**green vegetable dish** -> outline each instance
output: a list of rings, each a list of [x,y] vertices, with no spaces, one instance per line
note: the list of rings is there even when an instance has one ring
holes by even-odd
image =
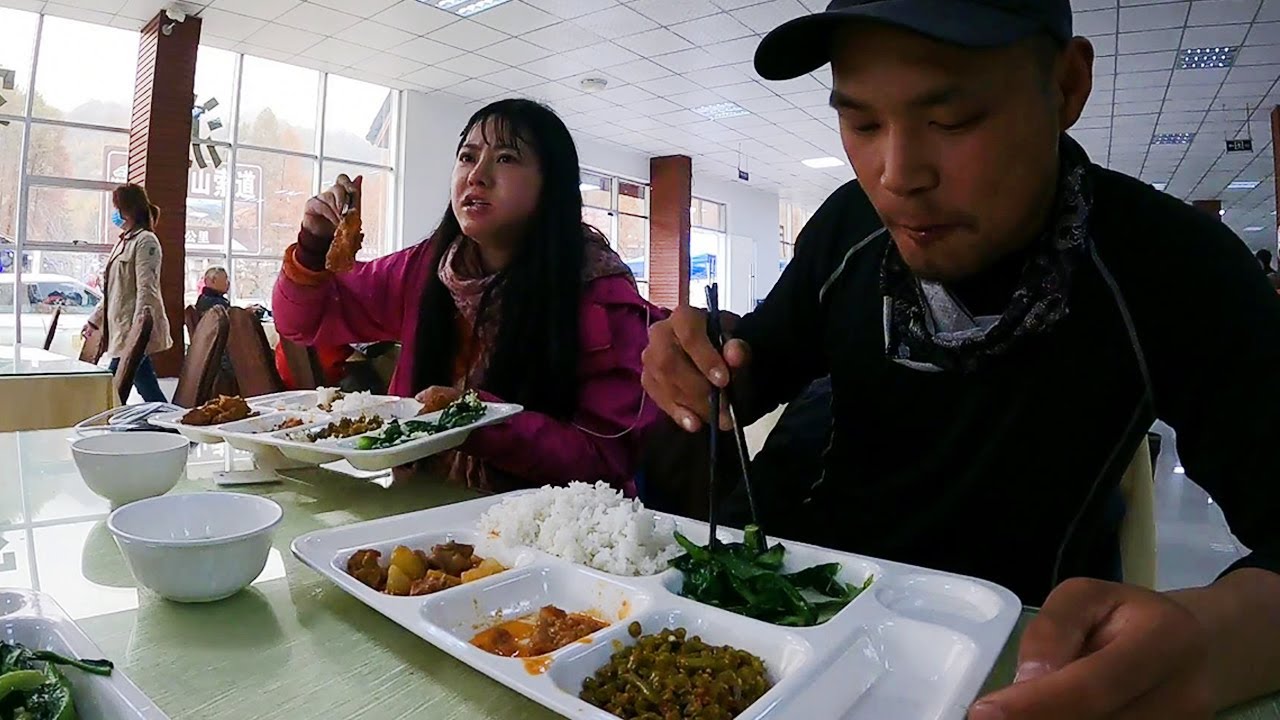
[[[73,667],[88,673],[106,676],[112,672],[113,664],[106,660],[76,660],[45,650],[32,650],[20,644],[0,642],[0,720],[76,720],[77,715],[72,698],[71,684],[57,666],[62,665]]]
[[[653,635],[642,635],[641,625],[634,621],[627,630],[636,643],[626,648],[615,640],[616,650],[606,665],[584,680],[580,699],[626,720],[731,720],[753,704],[771,688],[764,661],[750,653],[730,647],[708,645],[698,636],[689,637],[685,628],[665,629]]]
[[[837,563],[816,565],[790,574],[782,572],[785,549],[780,543],[764,550],[763,536],[757,526],[747,525],[742,543],[716,543],[704,547],[695,544],[677,532],[674,537],[686,553],[671,561],[671,566],[683,572],[682,596],[716,607],[778,625],[798,627],[814,626],[828,621],[870,585],[873,579],[870,575],[861,586],[842,582],[837,578],[842,566]]]
[[[391,448],[419,438],[440,433],[473,424],[483,419],[487,411],[486,407],[474,391],[469,391],[445,408],[436,420],[393,420],[379,433],[362,437],[357,440],[355,447],[359,450],[377,450]]]

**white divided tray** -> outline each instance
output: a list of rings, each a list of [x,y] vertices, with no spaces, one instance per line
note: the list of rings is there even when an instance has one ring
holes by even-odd
[[[787,573],[819,563],[840,562],[842,581],[860,584],[874,574],[873,584],[830,621],[808,629],[771,625],[678,596],[683,575],[674,569],[649,577],[622,577],[575,565],[531,548],[496,550],[474,530],[481,514],[506,496],[495,496],[307,534],[295,539],[291,548],[299,559],[366,604],[456,658],[535,701],[570,718],[605,720],[615,717],[577,698],[584,679],[608,662],[615,641],[631,644],[626,626],[639,620],[646,635],[679,626],[713,645],[731,645],[762,658],[775,685],[739,719],[962,720],[995,663],[1022,609],[1012,592],[985,581],[857,556],[784,540]],[[477,554],[498,559],[509,571],[426,596],[399,597],[378,593],[347,574],[346,561],[357,549],[372,548],[382,552],[384,565],[396,544],[423,550],[450,540],[477,545]],[[538,663],[492,655],[469,644],[476,633],[496,623],[529,614],[550,603],[568,612],[588,612],[614,622],[588,639],[560,649]],[[708,542],[707,524],[673,517],[682,533],[698,545]],[[742,540],[740,531],[725,529],[718,533],[722,541]]]
[[[245,399],[256,414],[241,421],[207,426],[184,425],[181,420],[186,411],[165,413],[150,418],[152,425],[175,430],[194,442],[209,444],[226,442],[235,448],[266,457],[280,455],[298,464],[319,465],[345,460],[358,470],[379,471],[407,464],[460,446],[473,430],[508,419],[522,410],[519,405],[486,403],[487,413],[481,420],[470,425],[415,439],[390,448],[375,450],[358,450],[356,444],[362,435],[344,439],[311,442],[298,437],[343,418],[378,415],[385,420],[434,420],[440,413],[417,416],[422,406],[416,400],[387,396],[374,396],[371,404],[360,409],[340,412],[326,412],[317,407],[318,391],[296,391]],[[303,425],[285,430],[273,430],[285,421],[294,418],[301,420]]]
[[[19,643],[36,650],[48,650],[79,659],[100,659],[106,657],[49,596],[28,590],[0,589],[0,640]],[[98,676],[68,667],[59,667],[72,684],[72,695],[80,720],[168,720],[168,716],[160,710],[117,668],[108,676]]]

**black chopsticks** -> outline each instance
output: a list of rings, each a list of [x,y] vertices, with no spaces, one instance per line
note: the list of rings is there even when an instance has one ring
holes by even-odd
[[[716,533],[718,525],[717,511],[718,479],[717,467],[719,426],[718,421],[722,392],[726,402],[733,430],[742,477],[748,500],[752,523],[759,527],[757,508],[749,472],[749,461],[744,431],[737,418],[732,383],[723,389],[713,386],[710,395],[710,403],[712,423],[709,429],[710,441],[710,504],[709,508],[710,544],[718,542]],[[706,287],[707,333],[712,344],[722,356],[724,351],[724,338],[719,306],[718,284],[712,283]],[[763,553],[767,547],[767,540],[761,527],[759,552]]]

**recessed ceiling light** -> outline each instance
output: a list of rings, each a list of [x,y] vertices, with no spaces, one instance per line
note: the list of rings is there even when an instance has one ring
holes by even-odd
[[[1257,181],[1234,181],[1228,184],[1228,189],[1237,190],[1251,190],[1257,187],[1261,183]]]
[[[1259,232],[1265,229],[1261,226],[1250,226],[1244,228],[1244,232]]]
[[[828,157],[815,158],[802,160],[802,164],[810,168],[819,169],[833,168],[842,166],[846,163],[836,157],[826,156]]]
[[[493,8],[504,3],[509,0],[418,0],[426,4],[431,4],[440,9],[449,11],[463,17],[468,17]]]
[[[1162,191],[1167,187],[1167,184],[1162,182],[1156,182],[1151,185],[1156,189]]]
[[[1180,132],[1176,133],[1159,133],[1153,136],[1151,144],[1156,145],[1184,145],[1191,144],[1195,137],[1196,133],[1192,132]]]
[[[693,108],[692,111],[709,119],[715,120],[748,115],[749,111],[733,102],[719,103],[701,106]]]
[[[1182,70],[1195,69],[1227,68],[1232,67],[1235,61],[1238,48],[1225,46],[1221,47],[1186,48],[1179,51],[1177,68]]]

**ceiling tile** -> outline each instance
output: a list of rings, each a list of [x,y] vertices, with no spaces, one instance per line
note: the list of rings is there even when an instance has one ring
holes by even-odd
[[[1241,66],[1272,64],[1280,64],[1280,44],[1271,45],[1248,46],[1241,48],[1237,56],[1236,65]],[[1279,26],[1276,32],[1280,32]]]
[[[399,0],[307,0],[312,3],[364,18],[371,17],[395,4]]]
[[[1167,99],[1174,100],[1185,100],[1210,101],[1216,96],[1218,87],[1214,85],[1172,85],[1168,88]]]
[[[635,83],[669,75],[670,71],[645,58],[637,61],[611,67],[608,71],[626,81]]]
[[[611,7],[617,4],[617,0],[523,0],[530,5],[564,19],[570,19]]]
[[[652,99],[655,95],[636,85],[625,85],[618,87],[611,87],[595,94],[600,98],[614,104],[627,104]]]
[[[470,78],[476,78],[500,71],[508,67],[502,63],[472,54],[464,54],[435,64],[436,67]]]
[[[708,45],[755,35],[754,31],[730,15],[723,13],[672,25],[671,30],[691,42],[701,45]]]
[[[447,88],[449,92],[471,100],[482,101],[489,101],[503,96],[508,93],[502,88],[476,79],[468,79]]]
[[[127,0],[121,7],[116,15],[131,18],[141,19],[148,21],[156,16],[164,7],[168,3],[164,0]],[[41,0],[24,7],[24,3],[19,3],[15,9],[26,9],[36,12],[43,11],[45,1]],[[14,3],[6,1],[5,6],[15,7]]]
[[[45,12],[51,15],[101,25],[109,25],[113,18],[113,14],[51,2],[45,6]]]
[[[551,51],[519,38],[511,38],[478,50],[476,54],[513,66],[521,66],[526,63],[546,57]]]
[[[558,20],[556,16],[527,4],[521,0],[512,0],[498,6],[472,16],[475,21],[513,36],[519,36],[534,30],[555,24]]]
[[[1118,37],[1117,51],[1122,54],[1150,52],[1164,50],[1175,50],[1180,47],[1182,32],[1181,28],[1170,30],[1152,30],[1136,32],[1121,33]]]
[[[337,35],[343,30],[353,26],[360,22],[360,18],[322,6],[307,3],[296,7],[277,18],[275,22],[284,25],[324,35]]]
[[[526,71],[516,68],[507,68],[503,70],[483,77],[485,81],[513,91],[543,83],[543,78]]]
[[[656,95],[666,97],[680,93],[690,92],[701,89],[702,86],[681,75],[671,75],[666,77],[638,83],[640,87]]]
[[[724,102],[726,100],[714,91],[705,89],[694,90],[694,91],[667,96],[667,99],[674,103],[683,107],[692,109],[708,105],[712,105]]]
[[[223,11],[216,8],[206,8],[200,14],[202,21],[202,34],[206,32],[210,34],[239,41],[244,39],[266,26],[267,21]]]
[[[1250,24],[1239,24],[1235,25],[1219,25],[1192,27],[1186,27],[1181,44],[1182,48],[1230,47],[1242,45],[1250,28]],[[1200,5],[1196,4],[1193,8]]]
[[[1220,85],[1226,78],[1229,69],[1223,68],[1206,68],[1202,69],[1174,70],[1169,84],[1174,85]]]
[[[415,36],[400,29],[394,28],[369,20],[365,20],[343,31],[342,36],[346,40],[372,48],[388,48],[400,45],[410,40]]]
[[[721,13],[721,9],[712,4],[709,0],[679,0],[675,2],[671,0],[634,0],[629,4],[632,9],[663,25],[671,26],[678,23],[714,14]]]
[[[1269,21],[1280,21],[1280,0],[1264,0],[1261,8],[1254,22]]]
[[[1104,56],[1113,55],[1117,52],[1117,36],[1114,34],[1092,36],[1089,40],[1095,49],[1095,54],[1100,57]]]
[[[1230,83],[1235,82],[1267,82],[1274,83],[1280,76],[1280,65],[1263,65],[1259,66],[1235,67],[1229,71],[1226,81]],[[1259,98],[1265,95],[1265,90]]]
[[[398,78],[422,68],[424,64],[400,56],[387,53],[377,53],[356,63],[352,64],[353,68],[367,71],[394,78]]]
[[[550,83],[545,83],[531,87],[524,90],[528,95],[546,100],[552,101],[570,98],[583,94],[578,90],[559,83],[552,82]]]
[[[786,21],[809,14],[809,11],[796,0],[768,0],[770,1],[731,11],[732,15],[755,32],[763,34],[772,30]]]
[[[1073,28],[1075,33],[1088,37],[1095,35],[1108,34],[1114,34],[1117,29],[1117,20],[1118,14],[1116,9],[1083,12],[1077,11],[1073,13]]]
[[[674,72],[684,72],[717,66],[725,63],[701,48],[693,48],[688,50],[668,54],[652,58],[654,62]]]
[[[606,68],[620,64],[639,61],[640,57],[634,53],[612,42],[605,41],[594,45],[586,46],[564,54],[564,56],[582,63],[594,68]]]
[[[1120,32],[1124,32],[1165,28],[1182,28],[1186,20],[1191,3],[1187,1],[1135,7],[1125,7],[1120,9],[1119,26]]]
[[[1125,54],[1115,57],[1115,68],[1117,73],[1130,73],[1160,70],[1167,71],[1173,69],[1178,52],[1171,50],[1148,53]]]
[[[1115,77],[1115,89],[1139,88],[1163,88],[1168,86],[1172,71],[1163,71],[1139,72],[1120,73]]]
[[[504,33],[472,20],[463,20],[446,26],[427,35],[431,39],[457,48],[474,51],[502,41],[510,37]]]
[[[1253,25],[1251,30],[1246,39],[1246,45],[1263,45],[1275,43],[1277,38],[1280,38],[1280,22],[1258,22]]]
[[[404,76],[403,80],[428,88],[437,89],[444,89],[468,79],[460,75],[433,67],[425,67],[419,70]]]
[[[210,6],[222,10],[265,20],[273,20],[288,11],[299,5],[300,0],[217,0]]]
[[[432,64],[461,54],[458,49],[437,42],[424,37],[418,37],[404,44],[391,48],[389,52],[418,61],[425,64]]]
[[[773,91],[756,81],[749,82],[715,88],[718,93],[731,100],[738,101],[757,98],[774,96]]]
[[[1165,94],[1166,88],[1162,86],[1160,87],[1145,87],[1118,89],[1115,92],[1115,102],[1132,102],[1148,100],[1162,100]]]
[[[373,17],[377,22],[418,35],[424,35],[458,20],[456,15],[428,6],[417,0],[401,0],[401,1]],[[260,0],[247,0],[254,3]]]
[[[1188,25],[1194,26],[1203,25],[1214,25],[1230,23],[1245,23],[1252,22],[1262,0],[1198,0],[1191,5],[1190,15],[1187,21]]]
[[[376,51],[356,44],[334,38],[326,38],[301,54],[302,56],[313,59],[335,64],[341,67],[345,67],[358,64],[375,53]]]
[[[662,28],[657,28],[652,30],[618,39],[617,44],[641,55],[657,55],[686,49],[692,46],[690,42],[669,30]]]
[[[715,88],[727,85],[739,84],[752,79],[735,68],[728,66],[721,66],[692,71],[683,74],[684,77],[702,87]]]
[[[1143,115],[1159,113],[1162,107],[1162,101],[1156,100],[1154,101],[1126,102],[1118,102],[1114,104],[1114,115],[1118,117],[1130,115]]]
[[[573,112],[590,112],[600,110],[611,107],[611,103],[600,98],[593,94],[579,94],[575,97],[554,101],[553,105],[558,109],[564,109]]]
[[[629,107],[635,111],[642,114],[652,116],[659,116],[663,114],[681,110],[679,106],[663,98],[657,97],[630,103]]]
[[[246,38],[245,42],[257,46],[291,54],[298,54],[310,48],[321,40],[321,36],[306,31],[285,26],[267,26]]]
[[[600,36],[570,22],[561,22],[530,33],[520,33],[521,38],[534,44],[553,51],[562,52],[568,51],[602,41]]]
[[[658,27],[656,23],[626,6],[619,5],[608,9],[602,10],[576,18],[575,23],[600,36],[607,39],[612,39],[640,32],[644,32]]]
[[[560,80],[576,75],[589,72],[592,68],[587,64],[562,55],[553,55],[534,61],[519,64],[520,68],[550,80]]]

